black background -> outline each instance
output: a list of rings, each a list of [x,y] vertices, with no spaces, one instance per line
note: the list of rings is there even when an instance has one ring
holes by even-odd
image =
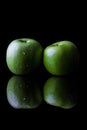
[[[38,117],[40,122],[41,121],[44,127],[44,120],[48,122],[49,120],[52,121],[56,120],[54,121],[66,122],[71,120],[72,118],[71,125],[75,125],[79,119],[80,121],[85,110],[83,94],[85,86],[83,85],[82,80],[84,76],[82,73],[82,69],[83,67],[82,62],[84,62],[84,57],[80,59],[80,67],[78,75],[76,78],[78,83],[79,93],[80,94],[79,99],[77,104],[74,108],[67,110],[51,106],[47,104],[43,101],[41,105],[36,109],[32,110],[27,109],[29,110],[20,109],[22,110],[13,109],[8,103],[6,96],[6,89],[8,81],[13,75],[8,69],[6,63],[6,51],[7,47],[11,41],[18,38],[27,37],[32,38],[37,40],[42,44],[43,48],[44,48],[50,44],[61,40],[69,40],[73,42],[77,45],[78,48],[80,53],[80,57],[82,56],[83,50],[83,41],[84,37],[83,24],[80,24],[78,19],[76,22],[76,18],[64,17],[61,14],[62,19],[56,16],[57,17],[53,18],[50,16],[50,20],[49,18],[49,14],[47,14],[47,18],[45,18],[43,14],[39,14],[39,19],[34,17],[33,15],[28,17],[24,16],[22,11],[22,13],[19,18],[18,20],[15,14],[12,15],[12,19],[8,20],[4,20],[1,24],[2,29],[0,31],[0,72],[1,76],[0,81],[0,112],[2,116],[3,117],[4,117],[3,121],[5,120],[7,121],[15,118],[19,121],[20,119],[24,121],[26,120],[29,124],[30,125],[33,121],[37,121],[38,123]],[[40,75],[41,73],[40,81],[43,85],[47,79],[52,76],[51,75],[42,66],[39,71]],[[50,122],[49,126],[52,123]],[[38,73],[35,74],[38,75]],[[13,124],[14,126],[14,121]]]

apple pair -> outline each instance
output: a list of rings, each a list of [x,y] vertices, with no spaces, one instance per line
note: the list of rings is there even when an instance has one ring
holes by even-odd
[[[43,58],[43,63],[45,67],[48,72],[54,75],[66,75],[70,74],[74,72],[78,69],[79,61],[79,54],[78,49],[74,43],[69,41],[62,41],[54,43],[48,46],[43,50],[43,48],[39,42],[33,39],[25,38],[21,38],[19,39],[13,40],[9,45],[7,49],[6,56],[6,61],[7,65],[11,72],[13,72],[15,74],[20,75],[27,74],[31,72],[39,66],[41,62],[42,56]]]

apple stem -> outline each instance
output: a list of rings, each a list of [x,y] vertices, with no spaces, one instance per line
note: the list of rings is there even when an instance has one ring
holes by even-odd
[[[27,41],[22,39],[21,41],[21,39],[18,41],[25,43]]]

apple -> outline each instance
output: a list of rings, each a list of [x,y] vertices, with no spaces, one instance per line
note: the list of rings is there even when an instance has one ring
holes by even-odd
[[[19,75],[27,74],[31,72],[39,66],[41,62],[43,49],[40,43],[37,41],[33,39],[27,38],[22,38],[14,40],[8,45],[6,53],[6,62],[9,69],[12,73]]]
[[[40,105],[42,101],[42,97],[40,88],[38,83],[35,78],[31,78],[20,76],[12,76],[9,80],[7,84],[6,92],[8,104],[9,103],[13,108],[18,109],[33,109],[39,107],[39,105]]]
[[[54,75],[65,75],[72,74],[72,73],[77,71],[79,66],[79,61],[80,57],[78,48],[77,47],[73,42],[69,41],[61,41],[54,43],[48,46],[44,49],[43,59],[43,63],[45,67],[48,72]]]
[[[77,89],[75,87],[75,83],[72,79],[72,81],[67,78],[59,77],[52,77],[50,78],[45,82],[43,90],[44,101],[48,104],[54,106],[65,109],[70,109],[72,108],[76,105],[77,101],[77,97],[78,99],[77,94]]]

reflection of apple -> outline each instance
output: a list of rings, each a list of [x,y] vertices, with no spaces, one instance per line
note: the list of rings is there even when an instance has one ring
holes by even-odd
[[[44,86],[43,93],[45,102],[51,105],[62,108],[67,109],[69,109],[75,106],[77,101],[76,90],[74,87],[76,86],[72,86],[75,84],[72,85],[72,82],[65,78],[60,77],[62,78],[56,77],[52,77],[50,78],[46,81],[46,82]]]
[[[20,38],[22,39],[17,39],[12,41],[9,45],[7,49],[6,55],[6,59],[7,65],[11,72],[13,72],[15,74],[19,74],[19,75],[23,74],[27,74],[31,72],[33,70],[38,67],[41,61],[42,53],[42,47],[39,42],[33,39],[25,38]]]
[[[79,63],[79,53],[77,48],[75,44],[69,41],[59,41],[61,42],[57,42],[53,44],[52,44],[45,48],[44,52],[44,56],[43,59],[44,65],[48,72],[52,73],[50,74],[59,75],[65,75],[70,74],[76,71],[77,71],[77,70]]]
[[[8,81],[7,88],[7,93],[6,91],[7,95],[7,99],[10,105],[14,108],[18,109],[20,108],[25,109],[29,108],[31,109],[36,108],[41,104],[42,98],[40,89],[38,84],[36,80],[27,78],[26,77],[18,76],[14,76]]]

